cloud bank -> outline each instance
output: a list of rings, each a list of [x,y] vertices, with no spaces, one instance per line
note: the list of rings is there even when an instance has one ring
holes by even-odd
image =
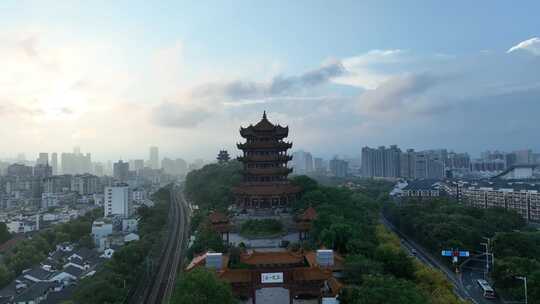
[[[508,53],[514,52],[516,51],[523,50],[537,56],[540,56],[540,38],[536,37],[533,37],[533,38],[523,41],[511,47],[507,52]]]

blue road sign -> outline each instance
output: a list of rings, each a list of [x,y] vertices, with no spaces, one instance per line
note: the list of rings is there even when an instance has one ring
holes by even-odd
[[[450,250],[442,250],[441,254],[442,256],[446,256],[448,257],[452,256],[452,251]]]

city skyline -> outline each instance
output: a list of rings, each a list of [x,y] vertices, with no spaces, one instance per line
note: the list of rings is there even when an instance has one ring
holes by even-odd
[[[0,23],[4,30],[0,36],[0,65],[5,69],[0,79],[0,116],[8,127],[0,131],[3,141],[0,157],[10,157],[22,151],[28,153],[69,151],[74,146],[80,146],[98,159],[141,158],[133,153],[133,146],[141,151],[154,144],[169,155],[181,155],[187,159],[213,159],[218,148],[235,152],[234,143],[238,141],[237,128],[259,118],[263,110],[268,110],[270,120],[288,123],[293,133],[294,149],[307,149],[328,159],[335,154],[358,154],[362,147],[395,144],[420,150],[441,147],[478,154],[483,150],[540,149],[533,139],[537,132],[540,54],[540,21],[529,13],[539,6],[534,2],[519,6],[508,3],[454,1],[451,6],[425,1],[413,11],[408,5],[388,2],[343,2],[339,4],[320,2],[258,4],[239,1],[235,6],[216,1],[210,9],[202,4],[163,2],[159,5],[127,2],[98,2],[90,6],[83,2],[4,1],[0,6]],[[416,39],[407,39],[412,31]]]

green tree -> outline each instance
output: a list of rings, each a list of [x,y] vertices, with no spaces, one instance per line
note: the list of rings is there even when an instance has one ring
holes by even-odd
[[[339,298],[342,304],[424,304],[428,304],[427,300],[416,287],[414,283],[404,280],[391,277],[373,276],[367,276],[363,279],[364,283],[358,287],[345,288]]]
[[[415,268],[412,260],[406,253],[401,250],[396,251],[391,245],[382,245],[377,248],[375,255],[376,260],[382,263],[384,272],[395,276],[399,278],[412,279],[414,274]]]
[[[7,225],[6,226],[5,222],[0,222],[0,244],[2,244],[10,239],[11,239],[11,235],[8,230]]]
[[[190,272],[185,273],[178,279],[174,293],[170,302],[172,304],[226,304],[237,303],[233,297],[230,285],[218,279],[214,272],[209,271],[203,268],[198,268]]]
[[[327,247],[332,248],[342,253],[347,253],[347,245],[349,241],[354,235],[354,231],[351,225],[346,223],[341,222],[337,222],[330,225],[327,229],[323,230],[321,234],[321,238],[323,242]]]
[[[383,265],[379,262],[370,259],[364,256],[360,255],[351,255],[346,258],[345,267],[345,276],[348,282],[355,284],[362,284],[362,280],[364,276],[369,275],[381,274],[383,270]]]
[[[86,278],[80,281],[78,286],[74,293],[74,299],[76,303],[83,304],[96,304],[101,303],[118,304],[122,303],[126,295],[126,291],[118,287],[114,279],[108,276],[101,276],[95,277]]]
[[[6,265],[0,264],[0,287],[3,287],[10,283],[13,277],[13,273],[5,266]]]

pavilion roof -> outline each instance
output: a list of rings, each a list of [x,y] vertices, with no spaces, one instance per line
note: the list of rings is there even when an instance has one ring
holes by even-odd
[[[309,267],[307,268],[301,268],[295,269],[293,273],[293,277],[295,281],[319,281],[326,280],[332,277],[332,271],[330,270],[324,270],[320,268]]]
[[[283,127],[279,125],[272,124],[267,118],[265,111],[261,120],[255,125],[251,125],[245,128],[241,128],[240,133],[244,136],[250,135],[255,136],[261,133],[266,134],[273,131],[276,135],[280,135],[286,137],[288,133],[288,127]]]
[[[251,282],[251,274],[250,270],[246,269],[229,269],[229,268],[222,271],[218,272],[218,276],[219,278],[227,281],[230,283],[246,283]]]
[[[218,211],[212,211],[209,215],[208,217],[212,224],[218,223],[229,222],[229,219],[227,215]]]
[[[253,251],[253,252],[241,255],[240,259],[242,263],[253,265],[261,265],[284,264],[294,264],[303,263],[304,259],[303,255],[287,251],[281,252],[269,252]]]
[[[330,288],[331,292],[334,297],[336,297],[344,286],[339,280],[334,277],[330,277],[327,282]]]
[[[316,210],[312,207],[311,206],[305,210],[299,217],[299,220],[308,221],[312,221],[316,220],[317,216],[317,214]]]

